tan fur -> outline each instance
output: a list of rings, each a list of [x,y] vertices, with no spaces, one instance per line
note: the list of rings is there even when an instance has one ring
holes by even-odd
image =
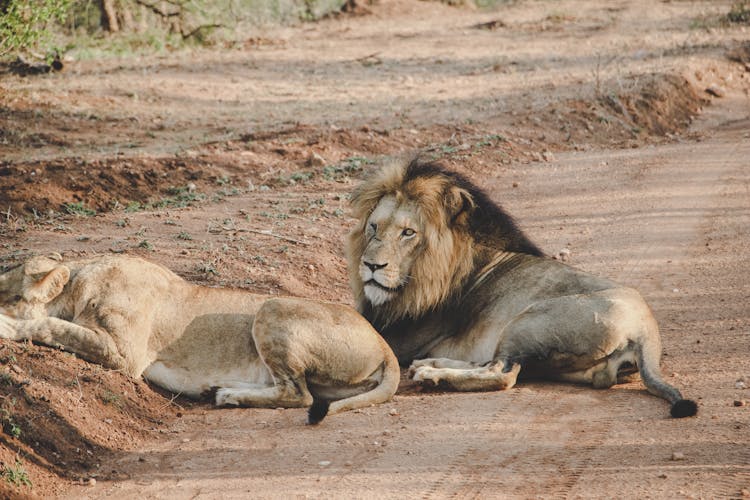
[[[57,259],[36,257],[0,276],[0,338],[32,341],[71,351],[88,360],[148,380],[171,391],[195,398],[218,387],[215,403],[259,407],[307,407],[315,398],[333,402],[330,413],[387,401],[398,387],[399,369],[393,353],[365,319],[347,306],[300,299],[271,298],[242,291],[191,285],[167,269],[141,259],[122,256],[103,256],[64,263]]]
[[[463,390],[486,390],[512,387],[520,370],[562,380],[590,383],[597,387],[611,387],[631,364],[637,366],[649,391],[672,402],[674,417],[695,414],[695,402],[683,400],[678,390],[664,382],[659,372],[660,342],[657,325],[649,308],[637,292],[547,258],[517,228],[511,218],[466,179],[435,164],[415,160],[408,164],[396,163],[377,171],[355,191],[351,201],[358,221],[348,237],[347,254],[351,286],[360,311],[374,324],[394,351],[402,364],[410,362],[413,379]]]

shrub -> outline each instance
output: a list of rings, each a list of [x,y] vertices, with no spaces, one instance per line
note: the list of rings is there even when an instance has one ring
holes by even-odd
[[[32,50],[36,48],[39,43],[48,41],[49,27],[53,22],[65,22],[70,4],[70,0],[0,0],[0,58],[14,52]]]

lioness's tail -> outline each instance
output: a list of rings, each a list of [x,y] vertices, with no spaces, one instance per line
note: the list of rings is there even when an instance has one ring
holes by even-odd
[[[659,367],[660,353],[660,346],[657,336],[646,336],[645,341],[639,345],[637,353],[638,358],[637,361],[642,380],[648,391],[653,394],[667,400],[671,405],[671,417],[680,418],[696,415],[698,408],[696,401],[683,398],[680,391],[663,380]]]
[[[384,353],[383,374],[381,382],[370,391],[347,398],[331,402],[318,399],[314,400],[308,412],[308,423],[314,425],[323,420],[327,414],[334,414],[388,401],[396,393],[400,380],[400,369],[398,361],[390,348],[384,340],[379,338]]]

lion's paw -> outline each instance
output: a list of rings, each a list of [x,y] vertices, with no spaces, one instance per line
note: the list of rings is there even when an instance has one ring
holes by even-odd
[[[420,366],[415,369],[413,375],[411,376],[412,380],[419,382],[426,383],[434,385],[438,385],[441,379],[442,371],[426,364],[425,366]]]
[[[233,390],[229,388],[221,388],[216,391],[215,402],[216,406],[226,406],[231,405],[238,406],[239,403]]]
[[[0,314],[0,338],[4,339],[17,340],[18,334],[18,320],[4,314]]]
[[[436,358],[426,358],[424,359],[414,360],[411,364],[408,370],[408,375],[413,378],[418,369],[424,367],[435,367]]]

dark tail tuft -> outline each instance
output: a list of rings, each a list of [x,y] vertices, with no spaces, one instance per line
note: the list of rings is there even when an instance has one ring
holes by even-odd
[[[308,410],[308,425],[316,425],[322,421],[326,416],[329,410],[330,403],[328,400],[318,399],[314,399],[313,403]]]
[[[688,417],[696,415],[698,410],[698,406],[696,402],[688,399],[681,399],[674,403],[671,409],[671,416],[675,418],[679,418]]]

